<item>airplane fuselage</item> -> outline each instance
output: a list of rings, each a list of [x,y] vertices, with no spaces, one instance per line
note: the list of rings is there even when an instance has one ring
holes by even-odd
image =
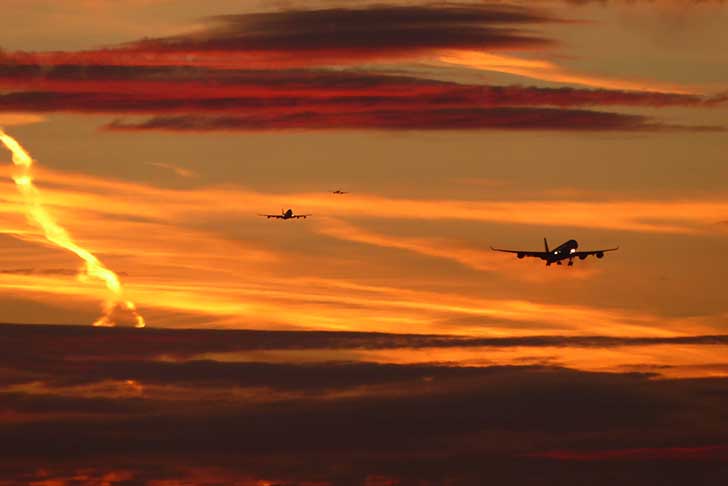
[[[549,251],[547,256],[542,258],[547,262],[547,265],[560,262],[563,260],[570,259],[574,257],[574,253],[576,253],[579,245],[576,240],[571,239],[560,245],[556,248]]]

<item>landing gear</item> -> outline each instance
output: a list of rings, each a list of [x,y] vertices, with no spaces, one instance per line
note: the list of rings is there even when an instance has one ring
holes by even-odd
[[[573,263],[573,259],[570,259],[568,263],[568,266],[573,266],[574,262]]]
[[[560,261],[555,262],[558,264],[556,265],[562,265],[562,262]]]

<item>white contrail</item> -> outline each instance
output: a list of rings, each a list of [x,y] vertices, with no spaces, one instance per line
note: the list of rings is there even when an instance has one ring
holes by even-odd
[[[134,320],[136,327],[145,327],[145,322],[142,316],[137,312],[135,304],[131,301],[123,298],[123,289],[118,276],[89,251],[75,243],[67,231],[57,223],[42,205],[40,193],[33,183],[32,174],[32,168],[33,160],[25,149],[13,138],[0,129],[0,141],[12,154],[12,162],[20,169],[18,174],[12,177],[25,200],[26,215],[30,221],[36,224],[42,229],[47,240],[56,245],[74,253],[84,261],[85,267],[80,276],[94,278],[103,281],[112,295],[103,305],[103,314],[92,325],[97,326],[115,326],[113,316],[118,310],[130,313]]]

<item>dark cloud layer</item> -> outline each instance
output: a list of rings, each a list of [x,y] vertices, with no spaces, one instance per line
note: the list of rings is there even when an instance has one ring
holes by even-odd
[[[709,485],[722,483],[726,476],[726,467],[714,462],[708,464],[679,461],[660,461],[648,463],[561,464],[551,461],[530,459],[512,460],[503,457],[491,458],[475,455],[469,457],[457,456],[419,458],[407,454],[396,458],[372,455],[355,457],[307,455],[277,457],[274,466],[272,458],[226,457],[162,457],[155,455],[146,460],[134,461],[127,458],[105,457],[94,467],[81,463],[47,464],[30,472],[15,464],[0,470],[7,477],[19,477],[18,481],[5,483],[13,486],[66,484],[76,486],[116,485],[121,486],[153,485],[218,486],[224,485],[251,486],[271,485],[282,486],[467,486],[491,483],[502,485],[532,486],[577,485],[612,486],[616,484],[628,486],[657,486],[690,484]],[[336,460],[328,472],[322,472],[326,462]]]
[[[20,343],[32,341],[39,352],[45,356],[64,356],[68,354],[91,358],[115,357],[152,358],[162,354],[180,357],[187,357],[205,353],[259,350],[376,349],[447,347],[589,347],[606,348],[611,347],[674,344],[699,345],[728,345],[728,335],[670,337],[552,336],[538,336],[490,338],[434,335],[323,331],[212,330],[192,329],[175,330],[166,329],[93,328],[79,326],[0,324],[0,349],[4,349],[6,358],[27,356]],[[103,347],[104,354],[97,352]]]
[[[375,108],[389,105],[436,106],[606,106],[712,106],[725,101],[725,94],[712,97],[684,94],[642,91],[626,91],[602,89],[548,88],[518,86],[469,85],[403,76],[317,70],[244,71],[177,67],[114,66],[53,66],[0,64],[0,86],[18,91],[6,93],[0,108],[9,109],[36,108],[42,110],[91,110],[96,102],[98,111],[124,110],[123,101],[132,109],[146,102],[150,111],[179,108],[193,108],[215,110],[253,108],[257,106],[328,105],[343,107],[365,105]],[[164,104],[156,105],[152,101],[161,99]],[[121,105],[104,105],[115,101]]]
[[[460,6],[455,4],[437,5],[387,6],[383,5],[352,9],[293,10],[270,13],[220,16],[211,18],[207,29],[199,33],[187,35],[141,41],[131,46],[145,51],[162,50],[196,51],[203,50],[277,50],[316,51],[329,49],[374,51],[430,49],[442,47],[476,48],[505,46],[514,47],[548,43],[546,40],[520,33],[512,29],[499,27],[503,25],[545,23],[555,19],[529,8],[493,4]]]
[[[661,123],[639,115],[577,109],[586,106],[707,107],[723,102],[722,98],[680,94],[587,89],[465,85],[399,76],[323,71],[224,71],[198,68],[105,66],[59,66],[46,68],[36,65],[0,65],[0,85],[17,90],[0,94],[0,111],[96,113],[157,115],[146,122],[117,122],[110,125],[111,129],[198,131],[303,129],[308,130],[355,129],[412,130],[475,129],[622,130],[633,131],[676,129],[693,130],[718,129],[714,127],[682,127]]]
[[[674,344],[726,344],[726,336],[698,336],[681,338],[535,337],[495,339],[340,332],[304,332],[102,329],[82,327],[0,325],[0,367],[4,391],[0,392],[0,472],[5,484],[141,485],[166,480],[171,484],[209,485],[236,484],[344,485],[407,484],[480,484],[485,478],[503,485],[592,484],[662,485],[666,479],[703,477],[720,483],[728,477],[723,451],[728,443],[728,379],[654,380],[650,375],[631,373],[589,373],[554,367],[462,367],[440,364],[390,365],[362,362],[265,363],[193,359],[194,355],[216,351],[294,349],[378,349],[444,346],[623,346]]]
[[[283,10],[278,12],[210,17],[204,30],[187,34],[161,38],[149,38],[112,49],[80,52],[34,54],[16,53],[5,54],[5,59],[23,62],[41,60],[46,64],[92,63],[105,64],[204,64],[235,65],[235,59],[219,60],[219,53],[236,56],[237,60],[269,66],[308,66],[357,62],[367,59],[385,59],[411,56],[434,50],[448,48],[496,49],[518,49],[550,46],[554,42],[521,29],[520,25],[537,25],[558,20],[539,10],[527,7],[496,4],[484,5],[433,4],[404,6],[378,5],[366,7],[305,10]]]
[[[202,30],[182,35],[141,40],[113,48],[76,52],[0,53],[0,111],[141,114],[154,115],[146,121],[117,121],[106,127],[115,130],[222,131],[370,129],[391,130],[442,130],[446,129],[509,130],[611,131],[720,130],[714,126],[685,126],[658,121],[641,115],[575,109],[594,106],[711,106],[725,102],[725,96],[707,97],[670,93],[507,86],[472,86],[412,78],[319,70],[327,65],[348,66],[376,60],[420,59],[423,54],[445,49],[475,49],[481,51],[546,48],[553,42],[532,33],[532,28],[553,22],[565,22],[538,8],[497,4],[378,5],[359,8],[331,8],[210,17]]]
[[[198,132],[215,131],[329,130],[334,129],[368,130],[553,130],[590,131],[723,131],[721,126],[692,126],[663,124],[645,116],[586,110],[547,108],[526,108],[507,107],[503,108],[465,108],[414,110],[377,110],[362,112],[334,112],[330,113],[304,112],[277,115],[269,114],[238,116],[204,116],[196,115],[174,116],[158,116],[141,122],[116,120],[105,127],[110,130],[143,131],[149,130]]]
[[[461,110],[505,107],[654,106],[709,106],[720,103],[722,99],[680,94],[563,88],[558,89],[516,86],[480,86],[441,82],[408,77],[322,71],[235,72],[198,69],[94,66],[96,67],[66,66],[45,70],[37,66],[0,66],[0,85],[22,90],[0,95],[0,110],[7,111],[118,113],[221,113],[237,115],[253,114],[268,117],[305,113],[324,115],[341,112],[347,113],[450,109]]]
[[[568,461],[624,461],[647,460],[709,460],[728,461],[728,445],[715,445],[713,446],[691,447],[624,449],[619,450],[573,451],[551,451],[533,454],[536,457],[540,457]]]
[[[538,8],[497,4],[378,5],[359,8],[331,8],[210,17],[201,31],[163,38],[149,38],[113,48],[78,52],[0,53],[0,111],[140,114],[153,115],[148,121],[116,121],[106,128],[120,130],[224,131],[370,129],[393,130],[493,129],[508,130],[534,129],[607,131],[714,130],[719,127],[685,126],[661,122],[641,115],[575,109],[596,106],[712,106],[725,101],[724,96],[711,98],[685,94],[563,88],[557,89],[516,86],[474,86],[405,77],[321,70],[321,66],[343,66],[378,60],[413,59],[445,49],[476,49],[480,51],[548,47],[552,42],[531,32],[534,27],[561,20]]]

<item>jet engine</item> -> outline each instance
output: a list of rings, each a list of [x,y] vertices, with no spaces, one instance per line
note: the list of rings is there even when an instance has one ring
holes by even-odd
[[[604,257],[604,253],[602,252],[597,252],[595,255],[596,257],[600,259]]]
[[[588,255],[584,254],[585,255],[579,255],[579,259],[581,260],[585,260],[586,259]]]
[[[520,251],[517,255],[517,258],[522,259],[525,257],[525,254],[521,252]]]

